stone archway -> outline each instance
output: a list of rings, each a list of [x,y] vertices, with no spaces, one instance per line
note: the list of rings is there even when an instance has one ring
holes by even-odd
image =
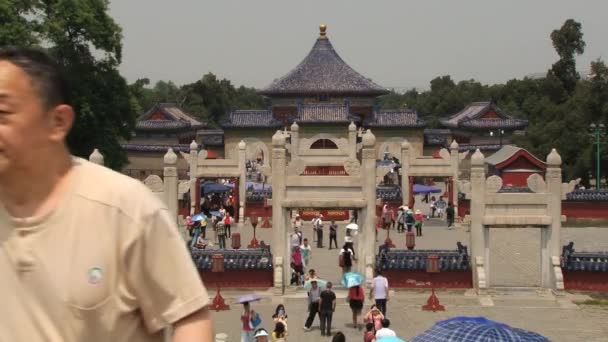
[[[243,139],[246,145],[246,160],[256,160],[261,152],[262,156],[263,166],[269,166],[271,162],[271,156],[268,148],[265,143],[261,140],[257,138],[247,138]]]
[[[319,149],[313,148],[313,144],[319,141],[325,140],[330,142],[336,145],[338,149],[330,149],[330,151],[336,151],[334,152],[329,152],[333,155],[337,153],[337,154],[344,155],[348,155],[348,150],[349,146],[348,139],[344,138],[339,138],[331,134],[324,133],[317,134],[310,138],[300,138],[300,145],[302,154],[306,155],[306,152],[313,151],[317,151]]]
[[[391,157],[395,157],[400,159],[401,155],[401,144],[407,139],[399,137],[392,137],[389,138],[381,144],[377,152],[377,159],[382,160],[384,157],[384,153],[388,151]]]

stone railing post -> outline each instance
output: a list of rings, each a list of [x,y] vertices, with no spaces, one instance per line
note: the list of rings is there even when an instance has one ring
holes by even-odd
[[[102,154],[100,153],[98,149],[94,149],[94,150],[92,153],[89,157],[89,161],[96,164],[104,166],[104,158]]]
[[[283,257],[283,260],[289,260],[290,254],[287,250],[287,231],[285,216],[286,211],[282,207],[282,203],[284,198],[286,170],[286,153],[285,144],[286,140],[284,134],[280,131],[276,131],[272,138],[272,188],[272,207],[273,247],[275,257]],[[284,288],[277,288],[285,284],[289,284],[288,273],[281,268],[275,267],[275,279],[279,277],[283,280],[283,284],[277,284],[275,281],[275,290],[278,292],[283,292]]]
[[[359,237],[358,252],[359,262],[357,266],[359,272],[367,275],[366,264],[374,265],[375,255],[374,256],[375,246],[376,206],[376,155],[375,148],[376,138],[369,128],[362,136],[362,165],[361,180],[363,187],[364,198],[366,202],[365,212],[362,233]]]
[[[299,152],[299,128],[298,124],[295,121],[291,126],[291,160],[298,158]]]
[[[198,145],[194,139],[190,145],[189,173],[190,185],[190,214],[192,215],[196,214],[197,209],[196,206],[196,196],[197,192],[196,185],[198,162]]]
[[[542,262],[543,268],[543,275],[547,275],[552,274],[552,258],[561,256],[561,238],[562,192],[562,173],[561,168],[562,160],[556,149],[552,149],[546,159],[547,167],[545,174],[545,181],[547,185],[548,205],[548,214],[551,218],[551,224],[546,235],[548,254]],[[556,276],[547,277],[543,276],[544,279],[547,279],[548,284],[543,284],[544,287],[550,287],[556,290],[556,284],[558,279],[554,279]]]
[[[401,143],[401,181],[402,203],[404,205],[409,205],[410,191],[409,175],[410,159],[410,152],[411,146],[409,142],[406,140]]]
[[[452,171],[452,198],[448,200],[453,202],[456,217],[458,214],[458,196],[459,174],[459,145],[454,139],[450,146],[450,159]]]
[[[485,277],[489,276],[487,259],[485,260],[485,244],[483,220],[485,209],[485,187],[486,183],[485,166],[485,158],[478,148],[471,158],[471,195],[470,208],[471,226],[470,230],[471,236],[471,259],[477,261],[479,257],[487,262],[482,263],[485,267]],[[477,269],[474,269],[474,282],[477,289],[480,287]]]
[[[238,145],[238,159],[239,181],[239,190],[238,197],[239,203],[238,222],[237,227],[243,227],[245,219],[244,217],[246,201],[246,144],[242,139]]]
[[[348,135],[349,151],[348,149],[349,154],[349,158],[353,158],[352,159],[356,158],[357,154],[357,127],[352,120],[348,127]]]
[[[177,167],[176,168],[177,160],[177,156],[174,152],[170,147],[164,157],[164,167],[163,174],[164,178],[163,181],[165,198],[166,204],[175,222],[177,223],[178,211],[178,190]]]

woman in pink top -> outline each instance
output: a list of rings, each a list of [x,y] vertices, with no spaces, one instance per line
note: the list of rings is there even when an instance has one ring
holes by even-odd
[[[251,322],[255,317],[255,310],[250,310],[250,306],[248,302],[247,302],[242,305],[244,310],[241,316],[242,325],[242,329],[241,342],[254,342],[254,332],[255,326],[254,328]]]

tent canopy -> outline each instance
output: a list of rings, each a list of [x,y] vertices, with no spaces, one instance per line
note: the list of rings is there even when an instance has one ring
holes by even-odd
[[[413,191],[416,194],[421,194],[436,193],[440,193],[443,191],[440,189],[432,186],[428,186],[419,184],[414,184]]]
[[[201,194],[203,195],[207,195],[213,193],[224,193],[229,191],[233,189],[232,188],[228,186],[211,181],[206,181],[202,183],[201,182],[200,188],[201,186]]]

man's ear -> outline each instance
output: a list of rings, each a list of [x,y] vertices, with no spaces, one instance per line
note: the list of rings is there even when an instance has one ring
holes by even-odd
[[[50,129],[49,139],[54,142],[62,142],[66,137],[71,129],[72,128],[75,116],[74,111],[72,107],[68,105],[63,104],[55,107],[48,112],[48,122]]]

